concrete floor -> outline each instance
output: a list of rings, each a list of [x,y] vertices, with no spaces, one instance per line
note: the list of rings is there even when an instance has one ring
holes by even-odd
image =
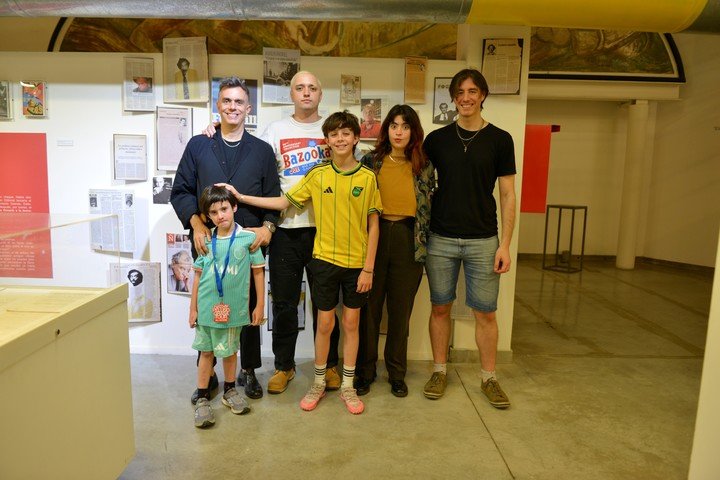
[[[310,381],[313,363],[308,359],[300,362],[298,374],[285,393],[251,401],[252,413],[236,417],[215,398],[216,427],[204,431],[194,428],[189,398],[194,382],[194,358],[137,354],[131,358],[137,453],[121,479],[210,479],[227,477],[289,479],[388,478],[441,479],[686,479],[693,436],[712,280],[710,273],[640,263],[635,271],[618,271],[610,261],[588,260],[582,273],[570,274],[543,271],[535,259],[519,260],[513,338],[513,363],[497,366],[501,382],[513,405],[502,412],[490,406],[481,392],[477,364],[449,364],[449,384],[446,396],[435,402],[422,397],[422,388],[431,371],[431,362],[411,362],[407,379],[411,395],[401,400],[391,395],[382,366],[369,395],[365,396],[366,412],[358,417],[347,414],[336,392],[330,393],[314,412],[302,412],[298,404]],[[264,386],[272,372],[272,359],[267,358],[259,375]]]

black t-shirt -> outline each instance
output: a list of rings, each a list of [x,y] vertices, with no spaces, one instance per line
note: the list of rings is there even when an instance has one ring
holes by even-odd
[[[466,141],[477,132],[458,129],[467,146],[466,152],[456,130],[455,122],[428,134],[424,143],[425,152],[437,171],[438,187],[432,199],[430,228],[431,232],[451,238],[487,238],[497,235],[497,207],[492,193],[498,177],[516,174],[513,139],[509,133],[491,124],[480,130],[471,142]]]

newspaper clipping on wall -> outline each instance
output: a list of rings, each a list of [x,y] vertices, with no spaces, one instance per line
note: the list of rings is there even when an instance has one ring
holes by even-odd
[[[147,137],[144,135],[134,135],[114,134],[113,139],[114,163],[114,180],[132,180],[143,181],[147,180]]]
[[[156,119],[157,169],[167,171],[173,171],[177,170],[178,165],[183,154],[187,143],[192,136],[192,108],[170,107],[158,107]]]
[[[151,112],[155,110],[154,67],[154,59],[150,58],[125,58],[125,74],[123,84],[123,109],[128,112],[133,111],[142,111]]]
[[[300,55],[300,50],[269,48],[263,48],[263,87],[262,94],[263,102],[267,103],[286,104],[291,104],[290,91],[290,82],[293,76],[299,71]]]
[[[107,251],[134,252],[135,248],[135,226],[134,193],[129,191],[106,189],[89,189],[89,214],[113,214],[118,216],[91,223],[91,247],[96,250]]]
[[[208,102],[209,96],[209,88],[208,59],[206,41],[206,37],[187,37],[183,38],[163,38],[163,55],[165,84],[163,90],[164,101],[169,103],[178,102]]]
[[[258,113],[259,108],[258,97],[258,83],[257,79],[240,79],[247,87],[249,91],[249,102],[252,107],[249,114],[246,116],[245,125],[246,130],[252,133],[257,129],[258,121]],[[220,122],[220,117],[217,106],[219,91],[219,85],[224,77],[212,77],[212,83],[211,122],[215,123]]]
[[[428,69],[427,63],[428,61],[426,57],[416,57],[405,57],[404,101],[408,104],[421,104],[426,102],[425,93],[426,73]]]
[[[167,259],[167,292],[181,294],[190,295],[192,292],[194,277],[193,261],[191,251],[191,240],[188,234],[174,233],[166,233]]]
[[[505,39],[483,39],[483,54],[482,73],[488,83],[489,88],[493,95],[503,94],[508,95],[518,95],[520,92],[520,79],[522,63],[522,49],[523,39],[513,38]]]
[[[161,297],[160,262],[139,262],[137,263],[115,264],[110,265],[111,280],[116,284],[124,282],[128,283],[128,322],[161,322]]]

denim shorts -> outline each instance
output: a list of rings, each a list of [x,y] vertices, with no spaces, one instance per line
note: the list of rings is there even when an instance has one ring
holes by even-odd
[[[481,239],[460,239],[446,237],[431,233],[428,238],[426,268],[430,288],[431,304],[436,305],[446,305],[452,303],[456,298],[456,288],[461,262],[464,270],[466,289],[466,305],[474,310],[487,313],[496,311],[499,288],[499,275],[493,271],[495,256],[499,243],[497,236]]]

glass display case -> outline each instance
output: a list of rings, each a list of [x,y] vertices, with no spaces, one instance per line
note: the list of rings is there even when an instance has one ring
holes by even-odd
[[[121,264],[121,255],[118,247],[120,242],[117,215],[83,215],[28,213],[0,213],[0,285],[51,286],[106,288],[120,283],[110,275],[111,266]]]

